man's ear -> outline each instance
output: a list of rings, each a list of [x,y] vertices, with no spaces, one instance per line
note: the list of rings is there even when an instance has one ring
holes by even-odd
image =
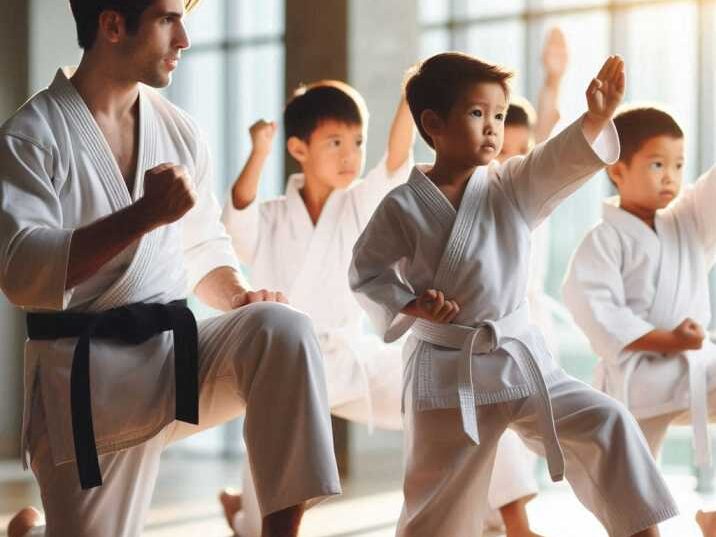
[[[97,39],[101,38],[112,44],[116,44],[127,34],[126,29],[126,22],[125,17],[116,11],[110,10],[101,11],[98,23]]]
[[[287,149],[290,155],[299,163],[304,163],[308,156],[308,144],[303,140],[295,136],[293,136],[288,139],[287,144]]]
[[[442,130],[444,123],[441,117],[437,113],[429,109],[425,109],[420,116],[420,121],[423,129],[433,141],[433,144],[437,134],[439,136]]]

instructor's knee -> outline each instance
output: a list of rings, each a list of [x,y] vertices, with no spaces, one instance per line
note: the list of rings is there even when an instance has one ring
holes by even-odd
[[[316,341],[312,320],[307,315],[295,309],[285,305],[276,303],[262,303],[251,306],[253,310],[251,320],[253,331],[256,337],[264,337],[272,346],[276,345],[289,348],[303,347],[309,342],[314,345]]]

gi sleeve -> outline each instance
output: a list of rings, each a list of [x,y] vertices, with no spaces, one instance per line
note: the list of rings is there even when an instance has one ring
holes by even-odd
[[[65,290],[73,229],[64,228],[61,204],[53,182],[53,155],[51,150],[19,135],[1,133],[0,138],[0,261],[2,269],[0,273],[0,286],[10,301],[17,306],[34,309],[61,310],[67,308],[72,295],[72,290]]]
[[[593,144],[589,144],[584,135],[580,118],[554,137],[538,145],[526,156],[519,156],[508,159],[498,170],[498,176],[504,183],[529,227],[534,229],[565,199],[573,193],[605,165],[612,164],[618,160],[620,148],[616,128],[612,122],[603,130]]]
[[[634,314],[627,304],[621,271],[622,257],[620,238],[612,227],[602,226],[591,231],[580,245],[572,258],[562,289],[563,298],[576,323],[588,338],[594,351],[603,359],[621,361],[620,355],[625,347],[655,329],[653,325]]]
[[[386,342],[390,342],[399,338],[414,322],[414,318],[401,313],[402,308],[418,297],[404,276],[401,267],[411,260],[413,247],[406,231],[401,207],[393,198],[388,197],[379,205],[370,221],[354,246],[353,256],[349,270],[349,284],[357,300]]]
[[[716,166],[702,175],[693,185],[687,186],[674,203],[673,210],[679,218],[688,217],[694,222],[697,234],[710,258],[709,262],[713,264],[713,258],[716,253],[716,210],[714,210],[714,201],[716,201]]]

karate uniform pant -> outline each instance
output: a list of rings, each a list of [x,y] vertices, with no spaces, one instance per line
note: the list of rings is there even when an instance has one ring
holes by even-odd
[[[99,456],[104,486],[81,491],[75,463],[54,466],[42,406],[35,397],[30,435],[31,465],[40,487],[47,526],[30,533],[50,537],[140,537],[155,485],[162,451],[173,442],[231,420],[245,412],[245,438],[250,466],[258,481],[257,500],[263,516],[307,501],[341,493],[334,451],[322,359],[310,318],[285,305],[261,302],[199,323],[200,401],[200,426],[174,421],[151,439],[129,449]]]
[[[685,409],[656,416],[637,420],[647,441],[652,453],[655,458],[659,457],[664,440],[670,426],[675,425],[692,425],[690,409]],[[716,423],[716,390],[713,386],[709,386],[708,399],[708,414],[710,423]]]
[[[538,425],[535,397],[477,407],[481,445],[473,445],[463,431],[459,408],[417,411],[412,397],[413,379],[406,379],[405,451],[406,459],[403,508],[397,531],[397,537],[433,537],[437,535],[456,537],[475,537],[481,535],[489,484],[498,440],[508,426],[518,433],[532,449],[542,454],[541,432]],[[627,537],[676,515],[677,509],[634,418],[620,403],[565,374],[550,389],[557,431],[565,455],[566,477],[580,501],[599,519],[611,537]]]
[[[369,412],[366,397],[331,406],[331,413],[335,416],[357,423],[367,424],[370,420],[375,427],[388,430],[401,430],[403,425],[401,410],[402,386],[402,368],[401,349],[397,346],[391,346],[371,355],[365,366],[368,387],[370,394],[372,412]],[[498,508],[524,497],[531,498],[537,494],[537,485],[534,475],[534,454],[526,449],[523,443],[515,433],[507,430],[501,439],[498,447],[493,476],[489,489],[489,505],[491,509],[493,526],[502,526],[502,521]],[[242,487],[242,510],[235,516],[232,526],[238,537],[261,537],[261,522],[251,469],[245,465]],[[329,386],[332,379],[328,378]]]

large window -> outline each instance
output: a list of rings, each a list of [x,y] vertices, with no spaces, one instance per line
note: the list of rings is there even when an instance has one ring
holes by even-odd
[[[284,0],[213,0],[200,3],[198,8],[187,17],[187,29],[193,46],[186,52],[168,93],[170,98],[194,117],[206,135],[213,154],[215,184],[217,196],[223,201],[232,182],[249,153],[251,145],[247,128],[258,119],[280,119],[284,95]],[[283,151],[278,147],[268,161],[260,191],[261,197],[275,195],[283,189]],[[281,140],[283,134],[278,132],[276,139]]]
[[[465,51],[516,70],[514,91],[534,101],[542,81],[541,50],[545,34],[556,25],[562,29],[569,43],[570,63],[562,87],[560,107],[562,118],[557,130],[576,119],[585,109],[584,91],[608,53],[620,53],[627,62],[627,102],[640,101],[659,102],[675,115],[685,132],[687,143],[686,181],[691,181],[716,162],[716,99],[714,89],[716,50],[714,38],[716,0],[505,0],[498,2],[477,2],[466,0],[420,0],[421,57],[451,49]],[[600,218],[602,198],[612,192],[606,176],[594,180],[559,208],[551,221],[546,291],[559,300],[559,289],[570,256],[585,233]],[[561,359],[567,370],[586,380],[590,379],[595,360],[585,339],[579,334],[557,303],[556,318],[564,317],[557,325]],[[679,450],[678,464],[688,461],[689,447]]]
[[[213,159],[215,193],[222,204],[226,200],[229,188],[249,153],[251,145],[248,129],[257,119],[280,120],[284,98],[284,0],[211,0],[199,4],[198,8],[187,16],[186,25],[192,45],[185,53],[168,92],[168,97],[194,118],[207,138]],[[224,427],[210,430],[185,440],[176,448],[180,451],[233,454],[241,450],[240,423],[232,422]],[[276,134],[274,150],[267,163],[262,179],[259,196],[263,198],[275,196],[283,190],[283,152],[278,141],[283,139],[282,131]],[[191,305],[199,317],[215,314],[195,300]]]

